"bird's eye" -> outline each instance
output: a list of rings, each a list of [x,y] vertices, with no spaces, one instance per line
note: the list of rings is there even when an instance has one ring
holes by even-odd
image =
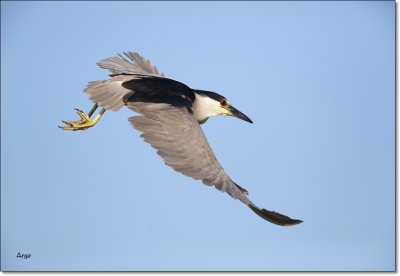
[[[227,103],[226,99],[224,99],[220,100],[221,107],[222,105],[223,107],[227,105]]]

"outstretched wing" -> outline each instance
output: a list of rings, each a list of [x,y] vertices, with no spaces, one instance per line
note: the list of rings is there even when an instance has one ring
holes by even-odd
[[[140,83],[146,82],[146,84],[157,81],[164,81],[170,83],[173,81],[165,78],[164,79],[164,74],[160,74],[157,68],[150,63],[150,61],[144,58],[137,53],[133,52],[127,52],[123,55],[119,54],[119,55],[107,58],[97,62],[98,66],[104,69],[108,69],[112,74],[110,79],[90,82],[84,90],[85,93],[89,95],[89,99],[106,109],[116,111],[120,109],[123,105],[124,97],[128,96],[133,93],[131,92],[141,88],[137,86]],[[124,84],[129,85],[131,81],[135,81],[136,87],[128,87],[122,85]]]
[[[129,120],[134,127],[144,133],[140,136],[153,147],[157,149],[157,153],[164,159],[166,165],[170,166],[175,170],[187,176],[201,180],[207,185],[213,185],[222,192],[226,192],[234,198],[241,200],[244,204],[249,204],[249,201],[245,195],[233,182],[226,174],[213,153],[198,123],[193,116],[185,108],[177,107],[173,107],[168,104],[140,103],[128,103],[128,107],[144,115],[129,118]]]
[[[119,54],[116,56],[110,57],[97,62],[97,65],[102,68],[110,70],[113,75],[124,74],[138,74],[158,76],[165,76],[161,72],[160,74],[156,66],[152,65],[150,61],[144,58],[137,53],[128,51],[123,53],[124,55]]]
[[[200,180],[205,184],[209,186],[213,186],[222,192],[226,192],[232,197],[239,200],[250,207],[257,214],[270,222],[281,225],[293,225],[302,222],[298,220],[293,220],[286,216],[260,208],[253,204],[246,196],[247,191],[233,182],[225,172],[212,151],[200,126],[192,114],[191,115],[185,107],[176,107],[163,103],[155,103],[129,102],[127,106],[131,109],[144,115],[128,118],[133,127],[142,132],[141,137],[148,143],[157,150],[157,152],[164,160],[166,165],[187,176]]]

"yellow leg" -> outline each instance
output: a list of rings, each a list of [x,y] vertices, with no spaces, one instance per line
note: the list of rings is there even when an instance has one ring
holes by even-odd
[[[98,107],[98,104],[96,103],[89,112],[88,115],[89,119],[90,118]]]
[[[72,131],[80,130],[84,130],[89,128],[95,125],[99,120],[104,113],[105,113],[106,109],[102,108],[102,109],[96,116],[92,121],[90,118],[98,107],[96,103],[89,112],[90,113],[86,114],[82,111],[78,109],[74,109],[80,117],[82,119],[75,121],[62,121],[67,125],[63,126],[58,126],[61,128],[65,130],[74,130]]]
[[[90,118],[98,107],[98,104],[95,104],[92,108],[87,115],[79,109],[75,109],[75,110],[79,115],[81,118],[81,120],[73,121],[65,121],[63,120],[64,123],[71,126],[83,123],[89,119],[87,118]],[[81,117],[84,116],[84,118]]]

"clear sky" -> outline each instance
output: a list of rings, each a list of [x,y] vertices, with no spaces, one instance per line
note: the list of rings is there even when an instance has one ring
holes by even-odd
[[[394,27],[395,3],[390,1],[321,2],[7,2],[1,1],[1,266],[3,270],[270,270],[393,270],[395,266],[395,142],[394,138],[395,90]],[[202,127],[217,157],[231,178],[250,192],[250,199],[260,206],[303,220],[303,224],[291,227],[281,227],[266,222],[237,200],[175,172],[164,164],[153,148],[143,142],[127,120],[133,111],[107,112],[96,127],[83,132],[67,132],[56,128],[62,120],[76,120],[75,107],[88,111],[92,105],[82,90],[89,81],[107,78],[108,72],[97,67],[98,60],[129,50],[138,52],[153,62],[166,76],[183,82],[193,88],[215,91],[227,97],[232,104],[252,119],[254,124],[227,117],[212,118]],[[16,258],[18,253],[32,255],[29,259]]]

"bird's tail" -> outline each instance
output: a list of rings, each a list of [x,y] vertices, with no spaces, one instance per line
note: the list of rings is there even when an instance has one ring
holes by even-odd
[[[132,93],[132,91],[125,88],[121,85],[124,82],[132,79],[132,76],[119,75],[111,78],[107,80],[95,81],[90,82],[84,90],[85,93],[89,95],[89,99],[96,103],[100,106],[108,110],[118,111],[124,104],[123,99],[125,95]]]

